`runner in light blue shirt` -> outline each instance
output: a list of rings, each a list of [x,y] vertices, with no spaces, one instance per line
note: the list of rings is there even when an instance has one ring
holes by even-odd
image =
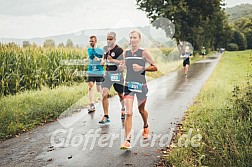
[[[104,80],[104,69],[102,65],[103,57],[104,53],[102,48],[100,48],[96,47],[97,40],[96,36],[91,36],[90,39],[90,48],[88,48],[88,53],[89,63],[87,71],[88,91],[89,98],[90,102],[90,107],[88,110],[89,113],[95,111],[94,100],[94,92],[93,88],[95,81],[96,83],[96,87],[98,92],[102,92],[101,84]]]

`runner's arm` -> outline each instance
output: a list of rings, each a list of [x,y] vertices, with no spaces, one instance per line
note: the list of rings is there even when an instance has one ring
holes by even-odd
[[[105,55],[104,53],[101,59],[100,65],[105,65]]]
[[[124,61],[120,60],[114,59],[110,56],[109,55],[107,60],[110,62],[119,64],[123,62]]]
[[[88,48],[87,52],[87,56],[88,57],[84,58],[84,65],[89,64],[89,63],[91,59],[90,49]]]
[[[126,51],[124,51],[123,54],[123,60],[121,60],[121,62],[118,67],[121,72],[123,72],[126,68],[125,63],[125,59]]]
[[[144,69],[144,68],[143,66],[143,70],[148,71],[157,71],[158,69],[156,63],[149,52],[146,50],[143,51],[143,56],[150,65],[148,66]]]

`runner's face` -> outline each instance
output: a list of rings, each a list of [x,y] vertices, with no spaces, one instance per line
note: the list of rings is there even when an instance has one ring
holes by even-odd
[[[107,46],[111,47],[114,46],[116,40],[115,39],[113,36],[107,36]]]
[[[189,46],[186,46],[185,51],[186,52],[190,52],[190,50]]]
[[[130,37],[130,43],[131,47],[138,47],[140,43],[140,41],[139,34],[134,32],[129,35]]]
[[[95,38],[90,38],[90,39],[89,43],[90,41],[90,45],[93,49],[94,47],[96,43],[96,42]]]

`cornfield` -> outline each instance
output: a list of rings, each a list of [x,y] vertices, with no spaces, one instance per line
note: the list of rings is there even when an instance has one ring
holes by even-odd
[[[0,95],[3,96],[11,94],[13,95],[21,91],[28,90],[36,90],[41,89],[42,86],[48,86],[49,88],[53,88],[59,85],[65,84],[68,85],[74,82],[80,82],[84,81],[84,76],[80,76],[76,75],[78,71],[85,71],[86,65],[79,63],[87,56],[85,50],[78,49],[62,48],[54,48],[32,47],[23,48],[13,44],[0,44]],[[76,64],[72,63],[71,65],[64,65],[64,60],[78,60]]]
[[[0,44],[0,96],[13,95],[19,92],[29,90],[37,90],[42,88],[42,86],[46,86],[50,88],[53,88],[60,85],[70,85],[75,82],[83,82],[85,78],[85,73],[87,66],[84,66],[84,60],[87,56],[87,51],[82,49],[64,48],[55,48],[33,47],[27,47],[23,48],[16,45],[12,43],[8,44]],[[162,63],[166,66],[168,62],[173,61],[177,59],[177,54],[170,54],[172,53],[170,48],[162,48],[158,49],[150,49],[150,52],[153,54],[154,58],[159,63],[160,67]]]

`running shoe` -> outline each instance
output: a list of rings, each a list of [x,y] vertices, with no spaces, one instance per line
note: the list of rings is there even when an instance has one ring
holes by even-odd
[[[120,149],[125,150],[132,148],[131,144],[129,143],[131,142],[125,141],[126,142],[122,145],[121,145]]]
[[[109,117],[107,117],[103,116],[103,118],[98,122],[101,124],[109,123],[110,122]]]
[[[149,135],[149,128],[147,127],[148,128],[144,128],[142,134],[143,139],[148,139]]]
[[[88,108],[88,113],[94,112],[96,110],[94,104],[91,103],[90,106],[89,110]]]

